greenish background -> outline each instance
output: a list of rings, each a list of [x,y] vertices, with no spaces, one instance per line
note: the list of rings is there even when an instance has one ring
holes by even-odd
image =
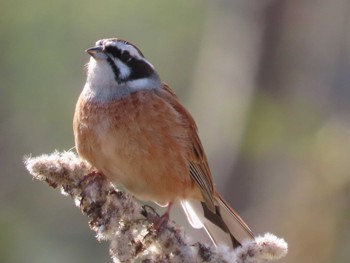
[[[100,38],[117,37],[127,39],[138,46],[158,71],[163,80],[169,84],[196,119],[217,187],[247,222],[256,234],[271,232],[286,239],[291,252],[280,262],[349,262],[350,224],[350,102],[350,2],[346,0],[325,1],[262,1],[250,0],[186,1],[136,0],[126,1],[38,1],[1,0],[0,5],[0,162],[1,171],[0,192],[0,262],[110,262],[107,244],[95,242],[93,232],[88,229],[87,220],[68,198],[37,181],[33,181],[25,170],[22,161],[24,154],[34,156],[59,150],[67,150],[73,147],[72,117],[76,100],[85,82],[84,65],[89,58],[84,51]],[[182,217],[176,209],[172,216]]]

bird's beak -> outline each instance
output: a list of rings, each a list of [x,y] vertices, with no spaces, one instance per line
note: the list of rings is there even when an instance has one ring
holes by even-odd
[[[97,60],[102,59],[107,59],[107,55],[104,53],[103,48],[104,47],[98,46],[94,47],[92,47],[85,50],[85,52],[86,52],[95,59]]]

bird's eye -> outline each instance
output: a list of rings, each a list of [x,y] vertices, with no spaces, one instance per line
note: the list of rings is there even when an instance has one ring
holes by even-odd
[[[132,58],[132,57],[128,51],[123,51],[121,55],[121,60],[127,62],[129,62]]]
[[[103,40],[100,40],[96,42],[96,46],[102,46],[103,44]]]

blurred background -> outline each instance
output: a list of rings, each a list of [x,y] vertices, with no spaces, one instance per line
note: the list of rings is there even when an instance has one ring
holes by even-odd
[[[72,119],[75,103],[85,81],[84,65],[89,57],[84,51],[100,38],[117,37],[127,39],[138,46],[156,68],[163,80],[171,86],[196,119],[218,189],[242,216],[256,234],[271,232],[284,238],[289,244],[289,255],[280,262],[350,262],[350,256],[350,102],[350,0],[318,1],[244,0],[112,1],[82,1],[2,0],[0,12],[0,156],[1,175],[0,190],[0,263],[23,262],[110,262],[107,243],[96,243],[86,219],[69,198],[30,177],[23,166],[22,159],[25,154],[34,156],[59,150],[68,150],[73,146]],[[175,209],[173,217],[182,217]]]

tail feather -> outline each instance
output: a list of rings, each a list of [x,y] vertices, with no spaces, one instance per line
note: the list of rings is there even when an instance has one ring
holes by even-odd
[[[241,218],[227,203],[218,193],[215,197],[216,204],[215,211],[211,211],[204,202],[193,200],[181,201],[182,206],[185,211],[191,225],[196,228],[203,227],[211,238],[214,244],[224,243],[233,248],[239,246],[243,240],[253,238],[253,234],[247,225]]]

